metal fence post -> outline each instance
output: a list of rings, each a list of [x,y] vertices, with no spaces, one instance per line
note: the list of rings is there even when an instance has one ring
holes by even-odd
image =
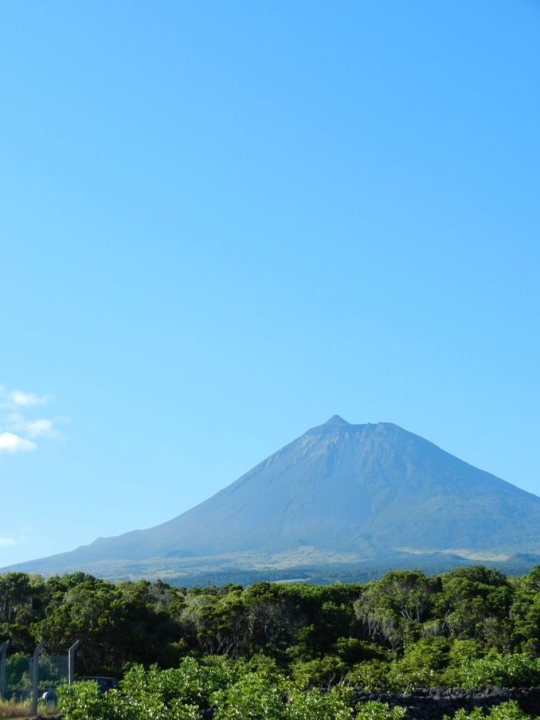
[[[10,639],[0,644],[0,700],[4,700],[5,698],[6,665],[7,651],[10,644]]]
[[[68,655],[68,684],[72,685],[74,681],[75,669],[75,653],[80,644],[80,640],[78,640],[69,648]]]
[[[39,657],[45,643],[41,642],[36,648],[33,655],[32,676],[32,704],[31,713],[36,716],[38,707],[39,676]]]

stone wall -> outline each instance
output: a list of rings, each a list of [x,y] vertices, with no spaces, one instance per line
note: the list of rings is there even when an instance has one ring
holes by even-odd
[[[355,703],[362,703],[374,701],[387,703],[392,707],[398,705],[406,709],[406,718],[422,720],[441,720],[446,715],[451,717],[458,710],[462,708],[469,712],[476,707],[488,708],[512,700],[517,701],[522,710],[533,717],[540,717],[540,688],[508,688],[489,687],[482,690],[473,690],[469,691],[445,687],[437,687],[426,689],[418,689],[406,694],[388,693],[367,693],[359,690],[355,691]]]

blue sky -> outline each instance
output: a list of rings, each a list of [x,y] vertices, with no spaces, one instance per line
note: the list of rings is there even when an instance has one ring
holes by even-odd
[[[540,495],[540,320],[540,92],[540,5],[532,0],[310,2],[78,2],[9,0],[0,4],[0,252],[0,486],[1,492],[0,565],[67,550],[97,538],[166,521],[226,485],[278,448],[337,412],[351,422],[393,421],[468,461]]]

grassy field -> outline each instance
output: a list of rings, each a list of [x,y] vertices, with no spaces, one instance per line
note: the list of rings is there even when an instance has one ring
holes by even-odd
[[[30,714],[28,705],[14,704],[10,703],[0,702],[0,718],[29,718]]]
[[[26,720],[30,720],[35,717],[31,714],[29,705],[25,704],[6,702],[0,701],[0,719],[17,718]],[[40,717],[54,717],[54,712],[46,708],[40,706],[38,712]]]

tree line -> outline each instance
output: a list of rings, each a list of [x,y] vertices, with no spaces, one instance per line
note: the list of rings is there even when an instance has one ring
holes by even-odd
[[[238,585],[186,589],[148,580],[113,583],[82,573],[44,579],[36,575],[9,573],[0,576],[0,641],[10,639],[12,652],[30,654],[38,642],[43,641],[49,653],[61,654],[76,640],[81,640],[78,660],[81,673],[120,675],[127,665],[137,663],[147,667],[154,663],[163,668],[175,668],[183,657],[223,656],[238,660],[263,655],[297,675],[311,676],[328,685],[351,672],[363,686],[405,683],[434,684],[467,661],[479,661],[488,657],[518,655],[535,660],[540,654],[540,565],[525,576],[510,578],[495,570],[476,565],[429,577],[418,571],[395,571],[369,583],[325,586],[260,582],[245,588]]]
[[[121,718],[147,717],[148,707],[163,707],[164,717],[276,717],[399,717],[399,710],[378,706],[351,713],[353,692],[401,692],[442,685],[468,689],[496,685],[503,687],[540,686],[540,565],[523,577],[508,577],[494,569],[474,565],[430,577],[417,570],[388,572],[383,578],[365,583],[318,586],[305,584],[260,582],[247,587],[231,584],[220,587],[184,588],[146,580],[113,583],[82,573],[47,578],[19,573],[0,574],[0,642],[10,639],[11,667],[43,641],[49,654],[63,654],[75,640],[81,640],[76,666],[80,675],[112,675],[123,679],[119,691],[105,700],[94,687],[74,686],[60,691],[65,718],[76,718],[79,707],[94,717]],[[261,705],[260,712],[248,708]],[[234,715],[240,707],[245,715]]]

